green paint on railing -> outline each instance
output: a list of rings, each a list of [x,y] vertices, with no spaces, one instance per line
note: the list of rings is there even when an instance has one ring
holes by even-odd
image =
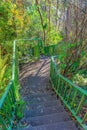
[[[54,57],[51,58],[50,77],[53,88],[57,94],[61,99],[65,105],[65,107],[66,105],[72,114],[83,128],[85,129],[83,130],[87,130],[87,123],[86,125],[87,121],[86,123],[87,117],[87,111],[85,112],[84,113],[84,108],[82,108],[87,106],[86,100],[87,102],[87,91],[86,91],[83,89],[79,87],[74,84],[69,80],[63,76],[58,72],[58,67],[57,69],[56,64],[54,58],[59,58],[57,57],[58,56]],[[54,74],[55,76],[55,81],[54,78]],[[84,115],[82,114],[83,112],[84,114]]]
[[[21,57],[26,55],[30,57],[32,60],[33,56],[35,59],[39,59],[41,54],[42,55],[51,56],[56,55],[58,54],[57,50],[58,46],[58,44],[54,45],[56,44],[52,45],[44,46],[42,39],[38,38],[33,38],[29,39],[23,39],[15,40],[13,44],[13,56],[12,73],[12,78],[7,88],[0,101],[0,130],[12,130],[13,122],[16,115],[16,102],[18,98],[18,74],[19,56],[19,52],[20,50],[23,54]],[[86,122],[87,116],[87,112],[85,113],[83,117],[82,118],[80,113],[83,111],[83,107],[86,103],[87,106],[87,92],[81,88],[77,86],[70,81],[64,77],[58,72],[58,67],[57,69],[56,64],[54,58],[56,58],[56,56],[55,56],[51,58],[50,71],[50,76],[52,84],[53,87],[55,91],[59,96],[64,103],[69,109],[72,113],[73,115],[80,124],[84,129],[85,130],[87,130],[87,126],[85,122]],[[79,98],[78,100],[78,95],[80,95]]]
[[[20,42],[32,41],[36,41],[36,43],[33,47],[32,45],[33,55],[35,57],[40,58],[40,50],[42,46],[42,49],[44,45],[43,44],[42,39],[38,38],[32,38],[30,39],[23,39],[15,40],[13,44],[13,55],[12,70],[12,78],[8,85],[6,90],[1,99],[0,100],[0,130],[10,130],[12,129],[13,123],[16,113],[16,102],[18,98],[18,84],[19,86],[18,79],[18,52],[17,43]],[[25,49],[25,46],[24,47]]]
[[[44,48],[44,55],[50,56],[55,55],[57,55],[58,52],[57,51],[58,44],[54,44],[52,45],[44,46],[43,50]]]

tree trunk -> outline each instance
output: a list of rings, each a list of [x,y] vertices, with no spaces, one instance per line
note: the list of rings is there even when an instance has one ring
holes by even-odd
[[[59,0],[57,0],[56,12],[56,28],[58,24],[58,18],[57,20],[58,16],[58,8]]]
[[[43,40],[45,44],[45,34],[44,23],[42,15],[39,7],[39,3],[38,0],[36,0],[37,9],[40,17],[42,27],[43,31]]]
[[[52,1],[48,0],[49,8],[49,12],[47,13],[49,13],[48,17],[49,21],[49,32],[50,34],[51,25],[50,27],[51,17],[51,2]]]

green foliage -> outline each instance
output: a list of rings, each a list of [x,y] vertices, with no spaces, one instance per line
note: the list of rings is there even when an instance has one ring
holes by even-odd
[[[83,74],[86,76],[87,70],[87,55],[86,51],[87,51],[84,47],[82,50],[81,45],[81,43],[76,43],[78,44],[72,43],[74,44],[70,43],[63,42],[59,43],[58,50],[58,57],[57,64],[59,64],[59,67],[58,65],[60,72],[61,73],[66,77],[67,77],[71,80],[78,85],[83,87],[87,85],[87,77],[84,77]],[[86,86],[85,89],[87,89]]]
[[[13,15],[11,11],[11,10],[13,7],[11,2],[1,2],[0,9],[0,41],[2,41],[9,40],[10,38],[10,40],[14,38],[14,34],[15,32],[13,20]]]
[[[62,41],[62,37],[58,31],[57,32],[55,28],[51,28],[53,29],[49,32],[51,33],[48,33],[46,40],[46,44],[48,45],[53,44],[51,45],[56,44]],[[49,41],[49,42],[48,43],[48,41]]]
[[[17,5],[12,2],[11,0],[5,1],[1,0],[0,3],[0,46],[2,50],[2,54],[0,58],[0,88],[4,89],[2,90],[0,90],[2,92],[0,92],[2,95],[8,83],[11,79],[12,67],[12,61],[13,45],[13,40],[16,38],[21,38],[23,33],[25,36],[25,33],[27,29],[27,27],[29,23],[29,19],[28,15],[24,9],[22,8],[17,8]],[[24,12],[22,16],[20,13],[20,11],[23,11]]]
[[[62,39],[62,35],[61,37],[60,32],[57,31],[53,23],[51,21],[50,26],[50,31],[49,28],[49,21],[47,17],[47,12],[44,11],[41,7],[41,5],[39,5],[39,6],[43,20],[43,27],[42,29],[40,17],[38,12],[37,9],[36,5],[31,5],[27,10],[27,12],[30,18],[30,23],[29,27],[27,31],[27,37],[35,37],[33,36],[41,37],[43,40],[43,28],[45,31],[45,38],[46,36],[45,42],[47,45],[50,44],[55,44],[61,41]]]
[[[2,95],[6,86],[6,84],[7,80],[5,76],[6,76],[6,72],[7,66],[8,55],[4,57],[2,57],[1,48],[0,49],[0,97]]]
[[[21,98],[21,100],[16,102],[16,109],[17,107],[16,112],[16,116],[18,120],[19,120],[24,117],[23,116],[23,115],[25,107],[25,103]]]
[[[30,16],[30,24],[27,31],[27,37],[33,37],[37,36],[38,37],[42,37],[42,29],[40,20],[39,15],[37,9],[35,5],[30,6],[27,10],[28,16],[29,18]]]
[[[87,74],[83,73],[85,74],[81,74],[77,73],[73,78],[72,80],[75,84],[84,89],[87,90]]]

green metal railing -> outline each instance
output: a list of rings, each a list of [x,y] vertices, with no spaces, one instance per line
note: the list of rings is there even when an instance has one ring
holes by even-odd
[[[44,48],[44,55],[50,56],[55,55],[59,54],[58,53],[57,48],[58,48],[58,44],[54,44],[52,45],[44,46],[43,50]]]
[[[32,38],[30,39],[23,39],[15,40],[13,46],[13,55],[12,74],[12,78],[5,92],[0,100],[0,130],[12,130],[12,128],[16,114],[16,106],[18,91],[18,84],[19,86],[18,79],[18,75],[19,71],[18,68],[20,59],[22,59],[22,57],[29,57],[29,59],[34,59],[32,58],[39,59],[41,54],[44,55],[50,56],[55,55],[57,55],[57,49],[58,45],[52,45],[44,46],[42,39],[38,38]],[[85,111],[85,108],[87,108],[87,92],[79,87],[75,85],[70,81],[61,75],[58,71],[58,69],[54,59],[56,57],[52,57],[51,59],[50,70],[50,76],[52,84],[53,87],[56,92],[64,103],[69,109],[72,113],[72,114],[84,129],[85,130],[87,130],[87,111]],[[21,51],[21,56],[20,54]]]
[[[35,58],[39,59],[40,57],[40,49],[43,45],[42,39],[38,38],[33,38],[29,39],[20,39],[16,41],[17,45],[16,45],[18,49],[19,47],[18,52],[19,53],[20,51],[22,55],[17,58],[27,57],[25,56],[27,56],[32,59],[33,58],[37,57]]]
[[[8,130],[6,129],[11,130],[13,123],[13,122],[15,115],[15,100],[14,89],[14,85],[13,81],[10,81],[9,85],[8,85],[7,89],[4,94],[1,100],[0,101],[0,130]]]
[[[17,87],[18,83],[18,70],[17,57],[16,48],[16,44],[14,41],[13,52],[13,60],[12,64],[13,62],[12,67],[12,78],[8,85],[6,90],[1,99],[0,100],[0,130],[11,130],[13,125],[14,117],[15,119],[16,106],[16,102],[15,89],[16,91],[15,87]]]
[[[85,130],[87,130],[87,91],[86,91],[83,89],[79,87],[74,84],[69,80],[60,74],[58,71],[57,65],[54,59],[58,57],[53,57],[51,58],[50,73],[50,77],[52,85],[52,86],[56,93],[61,99],[65,105],[65,106],[69,107],[68,108],[72,114],[84,129]]]
[[[31,58],[36,57],[38,60],[40,57],[40,53],[41,55],[44,51],[44,43],[43,45],[42,39],[38,38],[32,38],[30,39],[23,39],[15,40],[13,44],[13,53],[12,70],[12,78],[8,85],[6,90],[4,94],[3,94],[1,99],[0,100],[0,130],[12,130],[12,128],[16,114],[16,105],[18,93],[18,85],[19,87],[18,78],[18,70],[19,72],[18,68],[19,62],[18,64],[19,60],[18,59],[23,57],[21,56],[26,56],[27,53],[30,59]],[[19,56],[19,52],[23,53],[21,54],[23,55]]]

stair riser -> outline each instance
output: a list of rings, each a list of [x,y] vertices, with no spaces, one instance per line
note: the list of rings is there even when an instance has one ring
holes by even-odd
[[[33,103],[28,103],[27,105],[31,111],[32,108],[33,109],[37,109],[35,110],[42,108],[55,106],[59,106],[57,107],[61,106],[61,104],[59,100],[57,102],[56,100],[54,101],[50,102],[52,101],[48,102],[42,103],[44,102],[40,103],[36,103],[32,102]]]
[[[58,107],[54,106],[56,107],[51,107],[39,109],[36,110],[35,108],[35,110],[27,111],[26,110],[25,117],[29,116],[29,117],[42,116],[55,113],[59,113],[64,111],[64,108],[62,107]]]
[[[41,125],[52,124],[57,122],[68,121],[70,120],[69,115],[68,117],[67,113],[63,112],[61,113],[59,115],[59,113],[48,115],[41,116],[29,118],[25,121],[28,121],[31,125],[32,126],[37,126]]]
[[[78,130],[75,125],[72,121],[67,121],[65,122],[61,122],[48,125],[37,126],[35,127],[29,127],[22,130]]]

